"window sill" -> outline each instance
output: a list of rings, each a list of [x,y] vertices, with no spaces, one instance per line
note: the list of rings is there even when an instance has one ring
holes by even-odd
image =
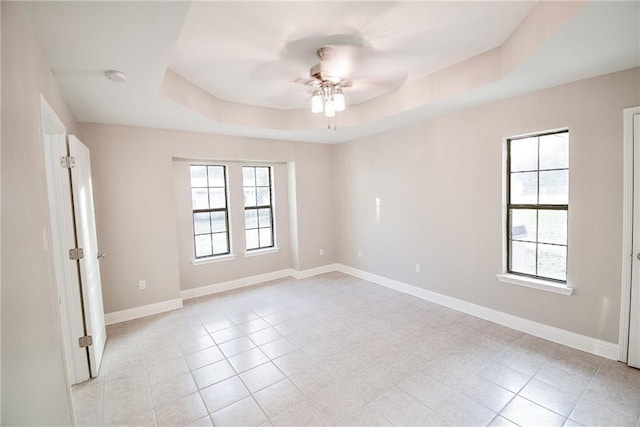
[[[196,266],[214,263],[232,260],[236,258],[236,255],[232,254],[227,254],[229,255],[223,255],[214,257],[204,258],[192,260],[192,265]]]
[[[273,248],[262,249],[249,251],[245,251],[244,254],[245,257],[249,257],[279,252],[279,248],[277,247],[271,247]]]
[[[573,293],[573,289],[561,284],[554,282],[538,279],[530,278],[506,273],[504,274],[497,274],[496,276],[500,282],[502,282],[516,285],[545,291],[569,296]]]

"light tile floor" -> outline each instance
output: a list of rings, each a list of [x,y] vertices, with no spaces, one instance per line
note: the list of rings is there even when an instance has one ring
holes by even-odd
[[[99,377],[72,388],[78,425],[248,426],[271,425],[494,425],[640,426],[640,370],[550,342],[339,273],[331,273],[303,280],[284,279],[257,286],[187,301],[182,310],[110,326],[105,354]]]

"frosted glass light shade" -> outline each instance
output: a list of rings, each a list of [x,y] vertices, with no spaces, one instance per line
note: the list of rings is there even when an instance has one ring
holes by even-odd
[[[327,100],[324,106],[324,111],[325,117],[331,118],[330,117],[335,117],[335,110],[333,101],[329,100]]]
[[[323,111],[323,106],[322,97],[319,92],[314,92],[311,98],[311,109],[313,113],[319,113]]]

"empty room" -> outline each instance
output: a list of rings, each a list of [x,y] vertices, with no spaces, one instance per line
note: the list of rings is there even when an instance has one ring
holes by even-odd
[[[1,388],[0,425],[157,426],[387,426],[640,426],[640,3],[636,1],[337,1],[1,1],[1,235]]]

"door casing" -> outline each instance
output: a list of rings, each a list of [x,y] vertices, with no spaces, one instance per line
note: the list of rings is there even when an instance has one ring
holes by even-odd
[[[632,270],[635,256],[633,243],[634,225],[633,227],[634,205],[634,174],[640,176],[640,170],[634,171],[634,154],[640,156],[640,140],[634,140],[634,116],[640,115],[640,106],[623,109],[623,217],[622,275],[619,338],[619,360],[626,363],[628,362],[630,330],[631,299],[632,291]],[[640,232],[640,224],[637,224],[638,232]],[[640,289],[634,290],[640,293]]]

